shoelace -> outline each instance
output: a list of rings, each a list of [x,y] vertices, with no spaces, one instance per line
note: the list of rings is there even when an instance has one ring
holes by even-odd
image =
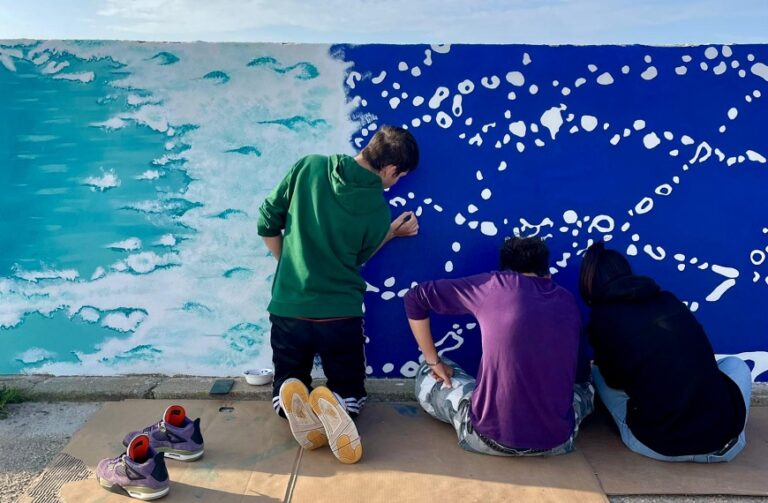
[[[150,426],[143,429],[141,433],[150,433],[157,430],[164,432],[166,431],[165,423],[164,420],[161,420],[156,423]]]

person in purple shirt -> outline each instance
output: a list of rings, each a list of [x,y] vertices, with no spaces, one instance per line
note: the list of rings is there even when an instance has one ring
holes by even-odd
[[[575,380],[581,320],[574,296],[552,280],[549,271],[549,249],[539,237],[520,238],[514,237],[505,240],[500,253],[500,270],[467,277],[424,282],[411,289],[405,296],[405,307],[410,326],[425,359],[416,376],[416,394],[424,410],[437,419],[454,425],[461,448],[472,452],[503,456],[537,456],[563,454],[573,451],[580,422],[593,410],[594,389],[590,383],[577,384]],[[429,311],[446,315],[472,314],[477,320],[481,331],[482,353],[477,379],[471,377],[453,362],[439,356],[431,333]]]

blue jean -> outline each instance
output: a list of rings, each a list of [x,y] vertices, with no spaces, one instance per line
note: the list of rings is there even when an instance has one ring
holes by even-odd
[[[597,366],[592,366],[592,372],[595,386],[598,394],[612,416],[620,432],[622,440],[629,449],[637,453],[660,461],[709,463],[726,462],[730,461],[736,457],[746,445],[746,439],[745,434],[746,422],[735,444],[727,452],[720,454],[715,453],[677,456],[666,456],[658,453],[646,446],[635,437],[626,423],[626,416],[628,396],[624,391],[608,387]],[[748,366],[743,360],[733,356],[720,359],[717,363],[720,370],[735,382],[742,393],[746,405],[747,417],[749,413],[752,384],[751,373]]]

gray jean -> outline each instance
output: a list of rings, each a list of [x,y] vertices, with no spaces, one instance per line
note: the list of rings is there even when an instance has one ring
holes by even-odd
[[[565,443],[550,449],[516,449],[501,445],[491,439],[482,436],[474,430],[470,420],[470,408],[471,396],[477,381],[452,361],[443,358],[443,362],[453,368],[452,388],[445,388],[431,376],[431,370],[426,364],[422,364],[416,376],[415,389],[418,400],[424,410],[434,418],[452,425],[457,433],[460,447],[471,452],[500,456],[546,456],[563,454],[572,452],[581,421],[593,411],[594,389],[590,383],[575,385],[573,405],[575,420],[574,431]]]

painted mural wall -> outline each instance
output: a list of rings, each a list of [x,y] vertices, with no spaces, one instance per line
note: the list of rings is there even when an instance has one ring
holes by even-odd
[[[268,303],[275,264],[256,234],[257,207],[297,158],[309,153],[355,153],[382,124],[405,125],[414,132],[423,150],[421,167],[385,195],[394,213],[414,210],[422,223],[419,237],[393,241],[365,267],[368,372],[373,376],[413,376],[420,356],[407,328],[401,298],[414,281],[471,274],[496,268],[498,247],[505,236],[538,234],[548,239],[555,279],[575,292],[581,251],[598,238],[629,255],[633,266],[682,298],[704,325],[717,352],[744,357],[757,380],[768,380],[768,135],[768,46],[628,47],[309,45],[0,41],[0,373],[109,374],[151,372],[233,376],[246,367],[270,366]],[[480,352],[478,328],[471,318],[438,318],[434,327],[439,350],[473,370]]]

